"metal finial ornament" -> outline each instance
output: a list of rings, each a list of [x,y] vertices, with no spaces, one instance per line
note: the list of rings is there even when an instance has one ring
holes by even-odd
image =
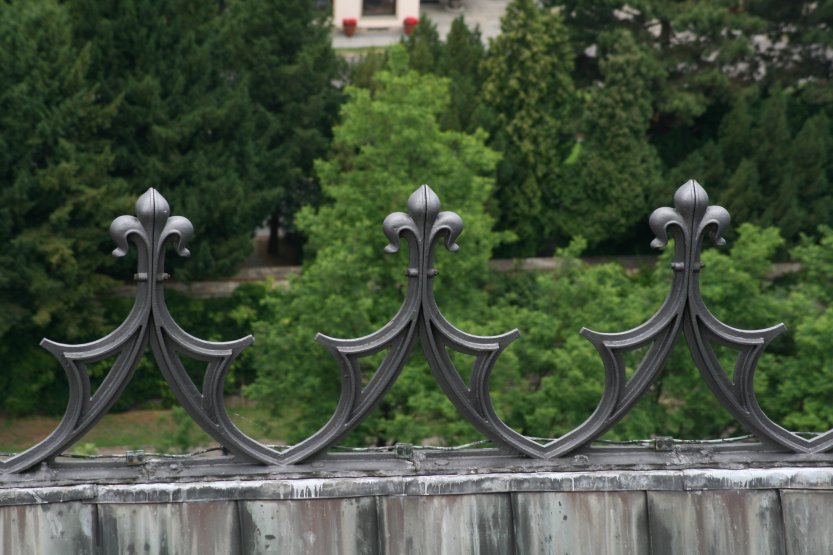
[[[700,293],[699,276],[703,265],[700,259],[704,238],[710,234],[717,245],[726,244],[720,234],[729,226],[730,216],[722,206],[710,206],[707,193],[696,181],[692,180],[679,187],[674,196],[674,207],[661,207],[652,213],[649,224],[656,237],[652,244],[656,249],[667,245],[670,234],[676,244],[672,266],[674,273],[670,292],[660,309],[645,323],[628,331],[619,333],[598,333],[585,328],[580,331],[597,349],[605,366],[605,387],[603,396],[595,411],[584,423],[561,438],[547,445],[543,455],[549,457],[567,453],[599,437],[626,414],[654,381],[664,366],[682,330],[693,358],[709,387],[724,406],[743,424],[761,439],[795,449],[797,442],[789,443],[785,435],[777,433],[776,426],[760,411],[752,389],[752,378],[757,361],[765,348],[784,328],[783,324],[761,330],[741,330],[732,328],[717,320],[707,309]],[[710,341],[714,341],[739,351],[733,382],[721,367]],[[651,346],[628,381],[626,377],[623,353],[645,346]]]
[[[109,232],[118,247],[112,252],[116,257],[125,256],[132,242],[138,251],[136,299],[131,312],[117,329],[97,341],[79,345],[61,344],[45,339],[40,344],[59,360],[69,378],[69,397],[67,410],[57,428],[46,438],[35,446],[0,463],[0,472],[19,472],[56,456],[90,430],[113,405],[127,386],[149,341],[159,369],[178,399],[198,424],[216,439],[234,451],[234,432],[221,424],[228,419],[223,402],[223,383],[228,367],[238,354],[253,341],[251,336],[227,343],[209,342],[190,336],[179,327],[169,313],[165,304],[163,282],[169,277],[164,271],[165,245],[172,242],[180,256],[188,256],[189,252],[185,247],[193,232],[193,225],[184,217],[170,215],[169,205],[159,192],[151,188],[138,199],[135,206],[136,216],[120,216],[113,221]],[[195,387],[182,364],[177,352],[208,363],[202,392]],[[115,362],[99,387],[92,394],[87,365],[107,358],[117,354]]]
[[[58,455],[95,425],[124,391],[148,342],[163,376],[191,417],[235,457],[234,461],[288,466],[320,454],[358,425],[390,389],[418,343],[438,383],[460,412],[475,428],[502,447],[533,457],[547,459],[562,456],[588,445],[624,417],[659,375],[680,335],[684,335],[693,358],[709,388],[728,411],[762,441],[777,449],[816,454],[833,448],[833,429],[810,440],[780,427],[765,415],[755,396],[753,381],[756,364],[765,348],[785,328],[782,324],[762,330],[741,330],[727,326],[712,315],[702,299],[699,283],[703,242],[708,235],[719,245],[731,218],[721,206],[710,206],[707,192],[695,181],[688,181],[675,192],[673,207],[658,208],[648,221],[656,237],[651,246],[661,248],[674,238],[673,274],[670,292],[658,311],[643,324],[622,333],[601,333],[582,328],[580,333],[594,345],[605,366],[604,394],[588,420],[564,435],[543,445],[505,425],[494,411],[489,392],[490,373],[497,358],[518,335],[517,329],[498,336],[475,336],[457,329],[446,320],[435,301],[432,284],[438,273],[434,266],[437,245],[441,243],[454,253],[464,222],[455,212],[441,211],[439,197],[425,184],[409,197],[406,213],[394,212],[384,220],[383,231],[389,242],[385,252],[398,252],[403,237],[409,245],[406,295],[398,312],[384,327],[362,338],[340,339],[319,334],[315,339],[331,352],[341,369],[341,395],[332,417],[318,432],[296,445],[279,452],[243,434],[230,419],[224,406],[223,383],[230,364],[253,340],[251,336],[229,342],[208,342],[189,335],[178,326],[166,308],[164,296],[164,261],[166,244],[173,243],[179,255],[188,256],[186,245],[194,232],[189,220],[171,215],[167,201],[151,188],[136,202],[136,216],[119,216],[109,229],[117,247],[112,254],[124,257],[132,243],[138,250],[136,301],[130,313],[117,329],[99,340],[81,345],[64,345],[44,339],[42,345],[60,361],[69,379],[69,402],[63,419],[50,435],[35,446],[0,463],[0,473],[21,472]],[[116,355],[116,359],[99,388],[92,394],[87,365]],[[192,382],[178,356],[182,355],[208,363],[201,390]],[[470,380],[465,383],[448,354],[449,348],[474,357]],[[739,352],[731,379],[721,366],[712,345],[719,344]],[[388,350],[371,379],[363,388],[360,358]],[[647,346],[647,352],[628,380],[623,353]]]
[[[386,252],[395,254],[400,248],[400,238],[404,237],[409,244],[408,287],[403,304],[390,322],[374,333],[357,339],[338,339],[320,334],[315,338],[335,356],[341,370],[342,388],[338,405],[330,421],[310,438],[282,453],[282,460],[286,462],[300,461],[324,450],[358,425],[382,398],[398,377],[413,347],[419,342],[433,374],[446,394],[465,417],[482,433],[500,442],[484,413],[474,400],[473,390],[484,378],[502,350],[518,336],[517,329],[499,336],[488,337],[474,336],[458,330],[444,318],[435,301],[432,282],[438,272],[434,267],[435,249],[441,240],[450,252],[458,251],[456,240],[463,228],[462,219],[455,213],[440,210],[440,200],[429,186],[423,185],[410,196],[407,205],[408,213],[397,212],[388,215],[383,224],[383,230],[389,241]],[[446,351],[445,346],[475,356],[471,384],[464,383]],[[359,358],[389,349],[374,375],[363,389]]]

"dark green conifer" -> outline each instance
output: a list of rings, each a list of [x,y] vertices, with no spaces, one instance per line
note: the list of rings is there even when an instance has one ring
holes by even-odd
[[[0,245],[0,356],[7,371],[0,374],[0,396],[6,411],[19,412],[60,407],[62,387],[54,382],[61,368],[37,344],[44,334],[70,342],[102,331],[102,309],[94,295],[112,283],[104,274],[108,270],[110,242],[106,231],[112,218],[131,206],[122,182],[110,175],[114,155],[102,134],[111,124],[116,105],[101,98],[98,88],[89,81],[90,49],[73,46],[71,23],[65,7],[52,0],[0,3]]]
[[[483,62],[485,55],[485,49],[479,28],[471,29],[466,25],[462,15],[453,21],[437,65],[437,72],[449,79],[450,104],[448,109],[441,119],[441,123],[444,128],[468,132],[472,132],[479,127],[488,127],[489,123],[488,115],[480,94],[480,90],[484,81]]]
[[[559,13],[542,8],[533,0],[512,0],[501,20],[501,34],[491,43],[484,66],[486,78],[482,91],[483,99],[494,115],[491,145],[504,155],[498,168],[495,198],[500,211],[498,228],[514,231],[519,239],[512,249],[512,254],[518,256],[536,255],[544,246],[554,231],[554,196],[553,185],[560,165],[567,155],[572,144],[571,113],[574,107],[575,95],[572,78],[573,59],[568,32]]]
[[[605,239],[614,240],[624,234],[650,213],[652,201],[661,185],[660,162],[654,147],[645,139],[653,113],[649,90],[651,81],[658,73],[650,57],[645,55],[627,31],[620,31],[603,37],[601,69],[604,82],[590,93],[583,122],[586,138],[578,158],[567,166],[557,186],[559,225],[563,234],[568,236],[583,235],[592,246]]]

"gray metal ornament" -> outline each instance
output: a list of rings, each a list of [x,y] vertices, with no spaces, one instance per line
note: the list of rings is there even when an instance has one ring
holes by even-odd
[[[441,210],[439,197],[425,184],[409,197],[406,213],[394,212],[384,220],[383,230],[389,241],[386,253],[398,252],[403,237],[409,245],[408,286],[401,308],[385,326],[362,338],[340,339],[318,334],[315,339],[334,356],[341,371],[341,396],[331,418],[320,430],[296,445],[278,451],[241,433],[225,410],[223,386],[230,363],[254,340],[251,336],[228,342],[208,342],[185,333],[169,313],[164,296],[164,261],[166,244],[173,243],[180,256],[188,256],[186,245],[194,230],[189,220],[171,215],[167,201],[151,188],[136,202],[136,216],[119,216],[109,230],[117,246],[114,256],[125,256],[132,242],[138,251],[136,303],[122,324],[106,337],[83,345],[65,345],[44,339],[42,345],[60,361],[69,379],[69,402],[63,419],[50,435],[35,446],[0,463],[0,473],[20,473],[63,452],[95,425],[123,393],[148,343],[164,378],[190,416],[241,463],[292,465],[320,455],[359,424],[389,391],[418,343],[436,380],[456,408],[474,427],[504,449],[542,459],[560,457],[589,445],[624,417],[657,378],[682,334],[702,377],[717,399],[740,423],[773,449],[815,454],[833,448],[833,430],[809,439],[779,426],[766,416],[756,399],[753,381],[756,364],[767,345],[784,329],[783,324],[760,330],[739,330],[722,323],[707,309],[700,292],[701,249],[709,234],[718,245],[724,244],[721,234],[731,221],[725,208],[710,205],[705,190],[693,179],[679,188],[674,195],[674,206],[655,209],[648,222],[656,237],[651,246],[660,248],[674,238],[673,275],[669,294],[657,312],[641,325],[620,333],[602,333],[583,328],[580,333],[594,345],[605,366],[604,392],[595,410],[585,422],[562,436],[543,444],[510,428],[497,415],[490,397],[490,375],[497,358],[519,334],[516,329],[498,336],[474,336],[458,329],[446,320],[437,304],[433,290],[436,247],[441,241],[451,253],[459,249],[456,241],[464,226],[458,214]],[[101,384],[93,394],[86,365],[115,356],[115,362]],[[739,353],[731,379],[721,366],[712,345],[718,343]],[[181,355],[207,363],[201,389],[192,382],[180,359]],[[363,388],[360,358],[388,350],[371,379]],[[474,357],[469,381],[465,383],[448,354],[449,349]],[[624,353],[646,346],[648,350],[629,379],[626,375]]]
[[[204,341],[189,335],[178,326],[169,313],[165,303],[163,282],[169,277],[164,270],[165,245],[173,242],[179,256],[189,256],[189,251],[184,247],[193,234],[193,226],[186,218],[170,215],[169,203],[152,187],[138,199],[135,207],[136,216],[120,216],[111,223],[110,233],[117,246],[113,253],[117,257],[125,256],[132,242],[138,250],[137,288],[134,306],[122,324],[110,334],[94,342],[78,345],[59,344],[45,338],[40,344],[60,361],[69,379],[69,397],[67,409],[57,428],[45,439],[29,449],[0,463],[0,472],[20,472],[55,457],[89,431],[113,405],[127,386],[149,341],[160,370],[176,396],[194,420],[215,439],[236,454],[245,457],[245,451],[236,448],[235,433],[239,433],[226,414],[223,399],[223,383],[228,367],[240,352],[253,341],[251,336],[225,343]],[[206,362],[207,366],[202,392],[196,388],[179,359],[178,353]],[[115,356],[116,360],[100,386],[92,394],[87,365]]]
[[[316,339],[330,351],[338,362],[342,375],[342,391],[338,406],[331,420],[316,434],[290,450],[298,453],[291,460],[301,460],[321,451],[342,437],[360,423],[393,385],[415,344],[419,342],[433,374],[443,390],[458,409],[478,430],[496,441],[500,441],[487,417],[476,403],[473,389],[487,386],[484,380],[497,357],[518,335],[517,329],[502,335],[486,337],[471,335],[457,329],[444,318],[435,301],[432,282],[438,273],[434,266],[436,246],[441,240],[450,252],[459,250],[456,240],[463,228],[462,219],[454,212],[441,211],[439,198],[429,186],[423,185],[408,198],[408,213],[397,212],[388,215],[383,224],[383,230],[390,243],[384,250],[390,254],[400,250],[400,237],[404,237],[409,245],[408,290],[399,311],[388,324],[370,335],[355,339],[338,339],[319,334]],[[470,385],[463,382],[445,347],[475,356]],[[362,389],[359,358],[390,349],[368,383]]]

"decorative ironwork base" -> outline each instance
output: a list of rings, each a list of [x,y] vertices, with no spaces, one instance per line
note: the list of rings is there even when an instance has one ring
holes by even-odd
[[[148,343],[165,380],[191,417],[241,464],[290,465],[300,463],[323,452],[359,424],[392,387],[412,350],[419,344],[437,382],[459,411],[475,428],[504,449],[539,459],[556,459],[588,445],[624,417],[659,375],[678,339],[683,335],[703,379],[721,404],[748,430],[771,447],[802,453],[820,453],[833,447],[833,429],[810,440],[783,428],[767,417],[755,397],[753,380],[756,364],[767,345],[784,329],[783,323],[763,330],[739,330],[720,322],[706,307],[699,288],[702,243],[708,234],[720,246],[731,217],[723,207],[710,205],[706,191],[693,179],[680,187],[674,195],[674,206],[655,209],[648,222],[656,237],[651,246],[661,248],[674,238],[673,277],[670,292],[661,307],[643,324],[625,332],[601,333],[584,328],[579,332],[595,346],[605,366],[604,392],[596,409],[586,421],[568,433],[543,445],[505,425],[494,411],[489,390],[490,373],[499,355],[519,334],[517,329],[498,336],[474,336],[458,329],[446,320],[435,300],[432,284],[437,274],[434,264],[436,247],[440,240],[451,253],[459,249],[456,241],[463,229],[463,221],[455,212],[441,211],[439,197],[425,184],[408,199],[407,212],[391,213],[383,223],[388,253],[398,252],[403,237],[409,245],[408,286],[404,301],[390,322],[374,333],[357,339],[338,339],[319,334],[315,339],[332,353],[341,370],[342,393],[331,419],[317,432],[300,443],[279,452],[243,434],[228,417],[223,400],[223,384],[230,364],[254,339],[250,336],[228,342],[206,342],[182,330],[168,311],[164,296],[164,259],[166,243],[172,242],[181,257],[189,254],[185,246],[194,232],[189,220],[171,215],[167,201],[151,188],[136,202],[136,216],[119,216],[109,230],[117,246],[114,256],[124,256],[132,243],[138,251],[136,302],[124,322],[108,336],[84,345],[65,345],[44,339],[42,345],[60,361],[69,379],[69,403],[63,419],[50,435],[35,446],[0,463],[0,473],[18,473],[57,456],[96,424],[124,391]],[[92,394],[87,365],[116,355],[116,359],[100,387]],[[180,359],[180,354],[207,363],[201,390],[191,381]],[[370,381],[363,388],[359,358],[388,350]],[[713,347],[715,343],[739,351],[732,378],[721,366]],[[447,348],[475,357],[468,384],[455,367]],[[647,352],[629,380],[625,372],[624,353],[647,346]]]

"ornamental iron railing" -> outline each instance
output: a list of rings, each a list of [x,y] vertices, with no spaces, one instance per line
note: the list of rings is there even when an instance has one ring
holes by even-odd
[[[756,400],[753,379],[757,361],[766,347],[785,328],[782,324],[763,330],[739,330],[720,322],[707,308],[699,291],[700,253],[707,235],[719,246],[725,243],[721,235],[731,221],[726,209],[710,205],[706,191],[693,179],[680,187],[674,195],[674,206],[655,209],[648,222],[656,237],[651,246],[661,248],[674,238],[673,276],[670,291],[662,306],[644,324],[620,333],[598,333],[585,328],[579,332],[594,345],[605,365],[604,391],[597,407],[586,421],[562,436],[543,444],[512,429],[497,416],[489,394],[490,373],[499,355],[519,334],[518,329],[496,336],[475,336],[458,329],[445,319],[433,295],[435,250],[440,242],[451,252],[459,250],[456,241],[463,229],[463,221],[455,212],[441,211],[439,197],[425,184],[410,196],[406,211],[389,214],[382,228],[389,241],[386,252],[398,252],[403,237],[409,244],[408,285],[404,301],[389,323],[367,336],[354,339],[338,339],[319,334],[315,339],[331,352],[341,369],[341,396],[331,418],[318,432],[296,445],[279,450],[259,442],[242,432],[229,417],[224,402],[223,385],[229,366],[254,339],[250,336],[230,342],[208,342],[185,333],[168,311],[164,295],[166,243],[172,242],[180,256],[188,256],[186,245],[194,232],[191,223],[184,217],[170,215],[169,205],[158,191],[149,188],[136,202],[136,216],[119,216],[109,230],[117,246],[114,256],[124,256],[132,243],[138,251],[136,301],[130,313],[115,331],[96,341],[80,345],[61,344],[45,339],[41,344],[61,362],[70,383],[67,411],[55,430],[39,444],[0,462],[0,473],[18,473],[55,458],[90,430],[119,398],[129,382],[148,343],[162,375],[191,418],[241,464],[294,465],[322,454],[358,425],[389,391],[418,343],[438,384],[468,422],[503,450],[538,459],[560,458],[590,444],[622,419],[658,377],[681,333],[703,378],[715,397],[740,423],[770,449],[817,454],[833,447],[833,430],[808,439],[785,429],[768,418]],[[92,394],[87,365],[115,356],[115,362],[99,387]],[[362,387],[360,358],[387,350],[373,377]],[[206,362],[207,368],[200,390],[191,380],[179,356]],[[475,357],[468,384],[462,379],[449,354],[449,349]],[[739,351],[732,377],[722,367],[712,345],[717,344]],[[624,354],[646,346],[648,350],[629,379],[626,374]]]

